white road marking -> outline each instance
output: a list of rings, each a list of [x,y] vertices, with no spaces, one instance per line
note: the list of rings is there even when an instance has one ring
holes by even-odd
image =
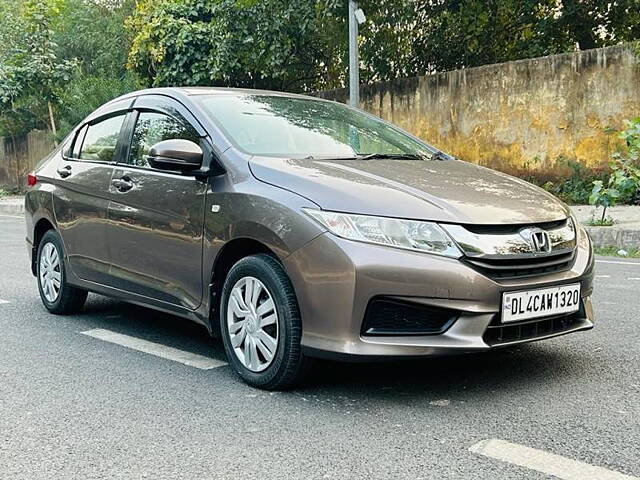
[[[217,368],[228,364],[218,360],[149,341],[103,329],[94,329],[80,333],[98,339],[123,346],[146,353],[204,370]]]
[[[554,454],[536,449],[498,439],[488,439],[479,442],[468,448],[471,452],[475,453],[530,469],[565,480],[639,480],[638,478]]]
[[[628,280],[640,280],[640,277],[629,277]]]
[[[596,263],[615,264],[631,265],[640,266],[640,262],[633,262],[617,261],[599,260],[595,260]]]
[[[612,276],[608,275],[597,275],[594,277],[599,278],[609,278]]]
[[[4,214],[0,214],[0,218],[5,217],[12,218],[16,218],[23,219],[26,217],[22,216],[14,215]]]
[[[6,300],[0,299],[0,304],[6,304],[10,303],[10,302]]]

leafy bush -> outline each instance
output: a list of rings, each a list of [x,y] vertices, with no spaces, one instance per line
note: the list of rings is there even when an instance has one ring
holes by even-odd
[[[631,120],[625,120],[625,124],[626,128],[620,133],[619,137],[624,140],[629,151],[629,158],[637,162],[640,154],[640,117]]]
[[[21,192],[19,188],[3,186],[4,187],[0,187],[0,198],[1,198],[14,195],[19,195]]]
[[[638,163],[640,156],[640,117],[630,121],[625,121],[626,128],[618,136],[626,142],[627,152],[617,152],[612,155],[612,160],[609,164],[611,172],[606,182],[599,180],[593,181],[593,188],[589,198],[589,204],[603,208],[600,224],[605,224],[606,209],[621,202],[629,203],[637,198],[640,187],[640,167]]]
[[[544,180],[533,178],[527,180],[539,185],[565,202],[569,204],[587,204],[593,187],[593,182],[599,180],[606,180],[607,176],[606,172],[595,171],[587,168],[575,161],[561,157],[556,160],[556,164],[564,165],[569,168],[571,172],[568,178]]]

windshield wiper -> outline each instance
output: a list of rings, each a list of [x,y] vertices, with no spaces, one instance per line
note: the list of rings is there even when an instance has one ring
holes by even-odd
[[[363,160],[384,159],[417,160],[422,160],[428,157],[416,154],[393,154],[373,153],[371,154],[358,154],[353,156],[341,157],[333,157],[329,156],[325,157],[316,157],[310,156],[304,158],[307,160],[331,160],[335,161],[352,160]]]
[[[308,160],[330,160],[334,161],[355,160],[369,160],[380,159],[403,160],[420,160],[433,159],[434,153],[430,156],[423,154],[415,154],[403,153],[399,154],[391,153],[372,153],[370,154],[358,154],[353,156],[339,157],[320,157],[308,156],[303,159]],[[445,155],[442,159],[446,159]]]
[[[445,161],[450,160],[453,158],[441,151],[436,151],[430,155],[429,160]]]
[[[359,160],[384,159],[412,160],[422,160],[426,157],[418,154],[410,154],[406,153],[398,154],[374,153],[369,154],[359,155],[355,158]]]

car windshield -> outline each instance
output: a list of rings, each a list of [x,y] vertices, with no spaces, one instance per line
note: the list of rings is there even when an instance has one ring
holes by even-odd
[[[415,159],[429,157],[437,150],[414,139],[400,130],[372,116],[341,104],[319,100],[273,95],[197,95],[193,97],[238,148],[249,154],[263,156],[329,158],[389,157]]]

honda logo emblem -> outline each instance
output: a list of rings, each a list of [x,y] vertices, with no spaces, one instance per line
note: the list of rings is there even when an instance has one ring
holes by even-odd
[[[547,253],[551,251],[551,241],[548,232],[536,227],[527,228],[521,229],[519,233],[530,245],[533,251],[539,253]]]

